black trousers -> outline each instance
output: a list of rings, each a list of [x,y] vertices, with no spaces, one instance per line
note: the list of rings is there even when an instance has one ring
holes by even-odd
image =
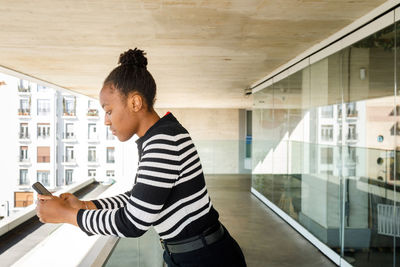
[[[218,241],[212,244],[207,246],[200,249],[189,252],[184,253],[170,254],[165,250],[163,256],[165,262],[167,263],[168,267],[175,267],[179,266],[190,267],[222,267],[226,266],[233,267],[245,267],[246,265],[245,259],[241,249],[238,244],[230,235],[224,226],[225,233],[223,237]]]

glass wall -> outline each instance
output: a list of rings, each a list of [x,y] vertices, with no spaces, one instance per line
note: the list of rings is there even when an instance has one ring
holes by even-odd
[[[353,266],[400,266],[400,209],[399,204],[400,148],[400,103],[397,80],[400,76],[400,33],[395,23],[384,28],[371,31],[369,35],[325,57],[318,59],[310,57],[302,69],[290,72],[280,78],[275,77],[270,85],[255,93],[253,110],[252,187],[308,231],[315,237]]]

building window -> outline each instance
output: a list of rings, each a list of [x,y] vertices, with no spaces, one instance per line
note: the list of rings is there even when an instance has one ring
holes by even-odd
[[[31,91],[31,87],[29,81],[20,79],[18,86],[18,91],[21,92],[29,92]]]
[[[91,178],[95,178],[96,176],[96,169],[88,169],[88,177]]]
[[[30,137],[28,131],[28,123],[20,123],[20,129],[19,138],[22,139],[29,139]]]
[[[246,153],[245,151],[246,158],[251,158],[251,154],[252,138],[252,112],[251,110],[247,110],[246,113]]]
[[[98,161],[96,159],[96,147],[94,146],[92,146],[88,148],[88,162],[94,162]]]
[[[18,111],[18,115],[30,115],[30,98],[21,98],[20,101],[20,107]]]
[[[64,97],[63,100],[63,115],[66,116],[75,116],[76,114],[76,98],[74,97]]]
[[[324,141],[333,141],[333,125],[322,125],[321,128],[321,140]]]
[[[20,169],[19,184],[20,185],[29,185],[30,183],[28,176],[28,169]]]
[[[38,99],[37,102],[37,115],[40,116],[48,116],[50,113],[50,100],[46,99]]]
[[[337,111],[338,119],[341,119],[342,117],[342,106],[343,105],[339,104],[337,106]]]
[[[90,123],[89,125],[88,123],[88,139],[91,140],[97,140],[98,138],[97,132],[97,128],[96,124],[94,124]]]
[[[347,117],[356,117],[358,116],[358,112],[356,108],[356,103],[354,102],[350,102],[352,103],[347,103],[346,105]]]
[[[72,123],[67,123],[66,122],[65,127],[64,139],[73,139],[75,138],[74,129],[74,124]]]
[[[37,147],[37,162],[40,163],[46,163],[50,162],[50,147]]]
[[[89,100],[88,103],[88,109],[87,116],[98,116],[98,111],[96,103],[94,100]]]
[[[50,172],[51,171],[45,170],[38,170],[37,173],[37,181],[41,183],[45,186],[49,186],[50,184],[49,178]]]
[[[67,146],[65,151],[64,162],[73,162],[75,161],[74,154],[74,147],[71,146]]]
[[[65,170],[65,179],[66,185],[72,184],[73,182],[73,171],[72,169],[69,169]]]
[[[114,136],[111,131],[109,126],[107,126],[106,129],[107,133],[106,136],[107,140],[114,140]]]
[[[354,124],[349,124],[348,127],[348,132],[347,139],[350,140],[357,140],[358,136],[358,134],[356,132],[356,125]]]
[[[50,124],[48,123],[38,123],[37,126],[37,137],[40,138],[45,139],[50,137]]]
[[[331,147],[322,147],[320,151],[321,157],[321,164],[333,164],[333,148]]]
[[[28,146],[20,146],[20,160],[21,162],[25,162],[29,161],[28,154]]]
[[[115,148],[113,147],[107,147],[107,163],[115,163],[114,154]]]
[[[321,108],[321,117],[324,118],[333,118],[333,106],[325,106]]]

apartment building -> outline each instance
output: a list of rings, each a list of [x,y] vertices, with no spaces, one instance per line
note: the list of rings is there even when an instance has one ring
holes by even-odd
[[[36,181],[40,182],[52,191],[56,191],[65,186],[91,178],[110,183],[118,173],[118,160],[122,157],[116,139],[103,122],[103,113],[98,101],[81,95],[64,92],[26,80],[13,78],[7,81],[7,90],[14,92],[17,107],[13,113],[15,125],[18,131],[14,139],[17,143],[15,149],[18,155],[14,161],[8,161],[17,171],[16,179],[10,179],[13,195],[2,201],[7,201],[8,209],[12,210],[26,207],[34,202],[34,193],[31,186]],[[3,212],[7,209],[4,204]]]

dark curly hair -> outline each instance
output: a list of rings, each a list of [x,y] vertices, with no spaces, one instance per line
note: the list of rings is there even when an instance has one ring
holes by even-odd
[[[118,66],[114,68],[104,81],[103,85],[112,84],[123,96],[127,97],[132,92],[137,92],[144,98],[148,108],[148,110],[152,110],[155,101],[156,89],[156,84],[151,74],[147,69],[147,59],[143,50],[135,48],[134,50],[130,49],[119,56]]]

